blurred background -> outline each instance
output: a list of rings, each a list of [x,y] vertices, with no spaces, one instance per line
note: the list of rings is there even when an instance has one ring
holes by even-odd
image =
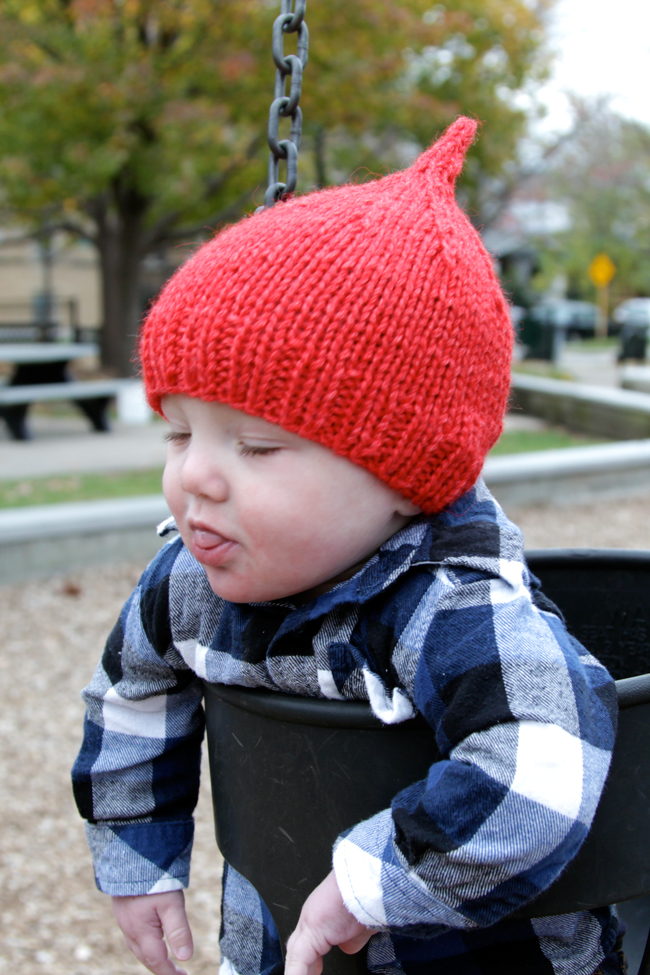
[[[0,3],[0,341],[30,337],[36,325],[44,337],[98,341],[102,369],[110,375],[132,375],[134,338],[142,313],[172,271],[195,245],[260,202],[266,180],[265,126],[273,80],[270,39],[277,3],[258,0],[115,2],[111,1]],[[606,313],[611,326],[619,325],[614,309],[627,298],[647,295],[648,163],[650,112],[645,96],[649,12],[639,0],[621,0],[614,18],[609,4],[579,0],[456,0],[431,6],[424,0],[314,2],[308,11],[312,42],[301,102],[304,120],[298,192],[351,180],[365,180],[406,165],[460,113],[475,115],[484,123],[460,184],[459,195],[496,259],[514,305],[527,309],[547,299],[598,303],[598,286],[588,272],[594,256],[605,253],[614,265]],[[589,331],[584,313],[572,333]]]
[[[138,326],[151,301],[174,270],[202,242],[264,201],[267,165],[266,125],[273,93],[272,26],[280,5],[274,0],[0,0],[0,614],[6,635],[0,653],[0,804],[0,972],[101,975],[139,971],[116,934],[106,898],[95,892],[82,830],[69,794],[68,771],[78,747],[82,713],[77,691],[88,680],[121,604],[159,544],[153,527],[166,511],[160,492],[165,426],[143,402],[134,350]],[[491,489],[523,530],[528,548],[595,546],[650,549],[650,368],[646,363],[650,315],[650,104],[647,99],[650,7],[641,0],[480,0],[307,0],[310,47],[300,102],[304,118],[297,193],[350,180],[366,181],[407,165],[460,113],[476,116],[483,124],[458,188],[458,198],[483,237],[511,302],[516,338],[512,408],[484,471]],[[189,904],[199,946],[189,971],[206,974],[217,966],[219,871],[206,781],[199,809],[198,847]],[[295,52],[295,35],[287,36],[284,54]],[[649,627],[644,609],[635,626]]]

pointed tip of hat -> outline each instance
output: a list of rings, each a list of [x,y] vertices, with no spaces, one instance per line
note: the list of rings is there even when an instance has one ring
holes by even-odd
[[[455,183],[463,168],[466,154],[475,137],[478,126],[478,121],[461,115],[450,125],[439,139],[420,155],[413,167],[415,171],[429,174],[437,184],[453,189]]]

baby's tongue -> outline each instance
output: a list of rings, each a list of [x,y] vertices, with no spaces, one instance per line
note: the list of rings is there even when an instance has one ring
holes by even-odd
[[[199,529],[194,531],[194,540],[197,545],[202,548],[212,548],[227,541],[222,535],[207,529]]]

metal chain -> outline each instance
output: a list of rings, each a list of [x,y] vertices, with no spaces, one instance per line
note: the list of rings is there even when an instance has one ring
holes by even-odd
[[[292,0],[281,0],[281,12],[273,24],[272,54],[276,67],[274,98],[270,108],[268,127],[268,142],[270,149],[268,172],[268,187],[265,194],[265,205],[257,208],[257,212],[270,207],[296,188],[297,180],[297,166],[302,127],[302,115],[299,103],[301,92],[303,68],[307,62],[309,37],[307,25],[304,21],[307,0],[295,0],[295,10]],[[283,46],[284,34],[297,32],[297,55],[284,55]],[[279,140],[280,118],[290,117],[292,121],[289,139]],[[286,160],[287,166],[286,182],[279,181],[279,160]],[[286,79],[290,79],[289,95],[286,92]]]

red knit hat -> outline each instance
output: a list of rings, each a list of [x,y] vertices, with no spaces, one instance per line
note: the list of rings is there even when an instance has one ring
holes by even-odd
[[[228,227],[200,249],[168,282],[144,323],[139,350],[147,396],[155,411],[166,394],[182,394],[222,403],[277,424],[364,467],[427,513],[436,513],[463,494],[479,476],[485,455],[500,435],[508,395],[512,332],[507,305],[480,237],[454,201],[454,184],[476,131],[476,122],[462,116],[408,169],[371,182],[328,189],[283,202]]]

